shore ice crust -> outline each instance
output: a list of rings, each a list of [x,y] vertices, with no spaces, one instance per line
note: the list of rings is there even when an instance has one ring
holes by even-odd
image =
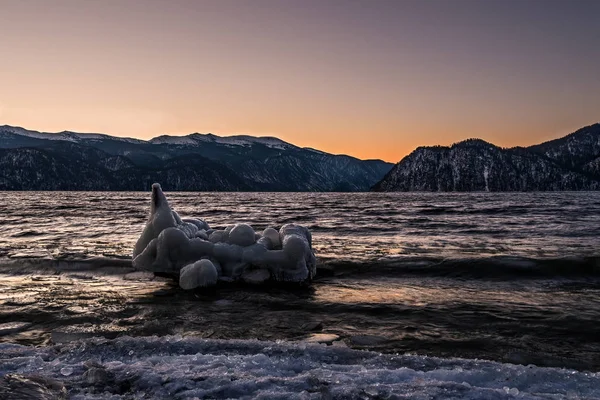
[[[206,398],[318,399],[323,398],[393,398],[532,399],[600,398],[600,374],[562,369],[515,365],[480,360],[448,359],[407,355],[384,355],[372,352],[352,350],[342,346],[329,346],[299,342],[273,342],[253,340],[216,340],[174,336],[137,338],[125,337],[112,340],[98,338],[39,348],[10,344],[0,344],[0,377],[10,374],[38,375],[61,382],[69,389],[69,399],[169,398],[175,399]]]

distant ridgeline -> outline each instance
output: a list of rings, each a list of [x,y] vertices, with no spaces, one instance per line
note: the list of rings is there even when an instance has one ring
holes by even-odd
[[[148,141],[97,134],[86,134],[70,132],[44,133],[8,126],[0,126],[0,190],[150,190],[152,183],[161,182],[163,189],[171,191],[366,191],[389,171],[393,164],[378,160],[361,160],[345,155],[334,155],[308,148],[301,148],[276,138],[244,136],[221,137],[210,134],[193,134],[181,137],[161,136]]]
[[[148,141],[103,135],[68,132],[44,133],[8,126],[0,126],[0,190],[149,190],[153,182],[160,182],[165,190],[174,191],[359,191],[373,190],[378,191],[521,191],[600,190],[600,124],[593,124],[562,138],[529,147],[501,148],[479,139],[469,139],[450,146],[419,147],[394,166],[381,160],[361,160],[345,155],[334,155],[308,148],[301,148],[273,137],[234,136],[226,137],[197,133],[181,137],[160,136]]]
[[[372,191],[553,191],[600,190],[600,123],[583,128],[565,137],[529,147],[501,148],[479,139],[469,139],[449,146],[419,147],[393,167],[382,180],[372,187]]]

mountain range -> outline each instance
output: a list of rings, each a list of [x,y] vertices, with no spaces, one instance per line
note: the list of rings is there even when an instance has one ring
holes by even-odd
[[[226,137],[196,133],[185,136],[159,136],[148,141],[104,135],[71,132],[45,133],[5,125],[0,127],[0,190],[149,190],[153,182],[160,182],[165,190],[184,191],[366,191],[389,171],[393,164],[378,160],[362,160],[345,155],[335,155],[309,148],[302,148],[273,137],[234,136]]]
[[[600,124],[597,123],[580,129],[564,137],[528,147],[501,148],[480,139],[470,139],[448,146],[419,147],[394,166],[383,179],[371,188],[375,191],[548,191],[571,190],[600,190]]]
[[[528,147],[502,148],[480,139],[470,139],[448,146],[419,147],[395,165],[379,160],[362,160],[345,155],[335,155],[309,148],[302,148],[274,137],[232,136],[226,137],[196,133],[185,136],[159,136],[148,141],[107,135],[70,132],[44,133],[6,125],[0,127],[0,190],[148,190],[153,182],[160,182],[165,190],[196,191],[367,191],[551,191],[566,190],[600,190],[600,124],[595,124],[580,129],[564,137]]]

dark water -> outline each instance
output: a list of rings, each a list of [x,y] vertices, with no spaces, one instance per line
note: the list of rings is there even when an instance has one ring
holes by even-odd
[[[173,208],[183,216],[202,217],[214,228],[243,221],[258,229],[296,221],[311,229],[321,275],[310,288],[251,288],[240,286],[222,286],[208,293],[185,293],[165,281],[142,274],[129,274],[129,254],[143,227],[149,206],[149,193],[33,193],[3,192],[0,205],[0,341],[38,344],[88,336],[176,334],[218,338],[302,339],[319,332],[338,335],[348,346],[394,352],[490,359],[516,363],[600,370],[600,193],[431,194],[193,193],[167,193]]]
[[[213,226],[222,226],[236,222],[247,222],[257,229],[292,222],[304,224],[313,232],[317,254],[323,259],[375,262],[381,258],[410,257],[485,257],[502,255],[541,258],[556,258],[572,256],[597,256],[600,243],[600,194],[596,192],[573,193],[456,194],[378,193],[333,194],[321,193],[167,193],[171,204],[181,215],[202,217]],[[0,204],[0,255],[40,257],[87,256],[129,256],[146,218],[149,201],[149,193],[55,192],[3,192]]]

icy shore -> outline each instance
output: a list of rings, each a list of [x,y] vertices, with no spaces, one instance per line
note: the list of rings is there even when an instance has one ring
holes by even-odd
[[[600,374],[553,368],[514,365],[480,360],[450,359],[405,355],[385,355],[373,352],[352,350],[342,346],[329,346],[299,342],[274,342],[251,340],[217,340],[167,336],[138,338],[122,337],[114,340],[94,339],[38,348],[11,344],[0,344],[0,397],[5,399],[10,390],[35,390],[39,396],[68,392],[69,399],[230,398],[297,399],[346,398],[406,398],[427,399],[431,398],[496,399],[510,398],[531,399],[600,398]]]

